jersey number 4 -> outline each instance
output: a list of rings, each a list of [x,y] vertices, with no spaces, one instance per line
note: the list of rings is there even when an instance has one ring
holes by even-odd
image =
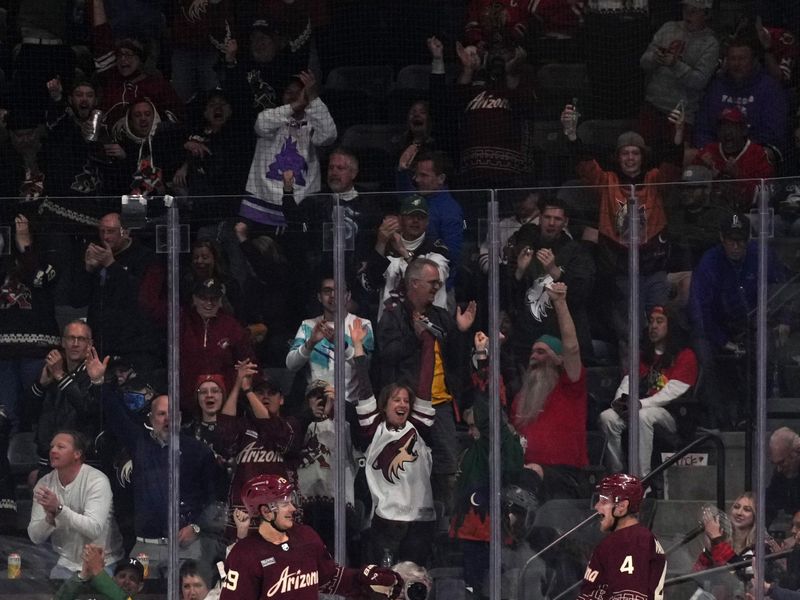
[[[634,572],[633,558],[632,555],[627,555],[623,561],[619,571],[630,574],[633,574]]]

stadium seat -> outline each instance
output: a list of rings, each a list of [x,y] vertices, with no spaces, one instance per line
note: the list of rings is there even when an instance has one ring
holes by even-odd
[[[416,65],[409,65],[403,68],[398,72],[395,83],[395,89],[410,89],[427,91],[429,87],[429,80],[431,69],[430,65],[422,64]]]
[[[631,130],[635,124],[631,121],[626,119],[604,120],[599,119],[595,120],[588,120],[579,124],[577,132],[579,137],[583,143],[598,150],[613,152],[615,148],[618,136],[622,133]]]
[[[421,99],[428,99],[429,93],[429,81],[431,66],[426,64],[414,64],[402,68],[398,73],[394,84],[388,93],[387,114],[389,122],[405,122],[408,110],[412,103]],[[445,67],[445,79],[449,86],[455,81],[459,70],[458,64],[448,63]]]
[[[535,120],[530,130],[530,143],[533,148],[537,165],[536,172],[542,185],[546,185],[562,181],[570,176],[569,172],[571,165],[566,139],[563,135],[561,122],[557,120]]]
[[[391,88],[393,81],[393,72],[391,67],[386,65],[366,66],[340,67],[329,72],[322,94],[322,99],[327,105],[339,130],[343,130],[356,123],[379,123],[386,121],[386,108],[385,103],[387,90]]]
[[[589,85],[585,64],[580,63],[558,64],[554,63],[541,66],[536,74],[537,112],[542,118],[552,119],[558,118],[564,106],[577,97],[580,111],[582,107],[581,99],[587,96]]]
[[[355,153],[359,160],[359,175],[357,180],[359,188],[365,191],[375,191],[394,188],[392,177],[393,170],[392,159],[389,152],[393,138],[401,135],[405,126],[397,125],[369,124],[358,124],[350,127],[342,135],[341,144]]]
[[[396,80],[392,88],[388,93],[387,108],[389,121],[399,123],[404,122],[410,105],[417,100],[428,98],[430,70],[430,65],[418,64],[405,66],[398,72]]]
[[[26,475],[33,470],[37,468],[38,464],[37,451],[33,433],[29,432],[22,432],[12,436],[10,440],[8,452],[8,457],[12,473]]]
[[[391,67],[387,65],[377,65],[373,66],[362,66],[340,67],[333,70],[329,73],[325,84],[325,90],[348,90],[366,93],[376,96],[380,96],[391,87],[393,80],[393,72]]]

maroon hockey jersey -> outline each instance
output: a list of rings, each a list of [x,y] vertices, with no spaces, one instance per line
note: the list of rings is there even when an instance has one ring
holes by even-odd
[[[221,600],[317,600],[320,593],[335,594],[347,596],[360,595],[361,589],[358,583],[358,570],[341,567],[335,562],[314,530],[305,525],[295,525],[288,533],[288,542],[277,545],[269,542],[260,535],[251,535],[235,544],[226,561],[226,578],[222,586]]]
[[[663,600],[664,596],[663,590],[666,572],[666,559],[664,550],[647,527],[638,524],[617,530],[608,535],[595,549],[586,570],[578,600]]]

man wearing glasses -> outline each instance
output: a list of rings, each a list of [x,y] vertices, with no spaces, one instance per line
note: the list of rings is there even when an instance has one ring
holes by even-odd
[[[457,307],[455,317],[445,309],[435,305],[434,301],[443,284],[438,263],[426,258],[416,258],[408,266],[404,274],[405,296],[387,304],[378,325],[377,335],[381,369],[380,386],[400,382],[410,385],[420,399],[431,400],[436,413],[431,433],[433,499],[443,502],[447,511],[451,515],[457,463],[458,445],[455,431],[456,403],[462,390],[463,366],[468,363],[465,354],[469,340],[465,334],[474,324],[477,308],[473,300],[465,308]]]
[[[31,396],[34,403],[33,409],[38,416],[38,426],[36,430],[36,441],[40,467],[37,478],[50,470],[50,442],[58,430],[68,429],[78,431],[88,440],[93,440],[102,428],[99,417],[99,393],[101,381],[93,383],[91,375],[87,370],[85,360],[93,344],[91,328],[82,320],[74,320],[64,327],[61,340],[62,346],[51,350],[45,357],[45,363],[39,378],[31,387]]]

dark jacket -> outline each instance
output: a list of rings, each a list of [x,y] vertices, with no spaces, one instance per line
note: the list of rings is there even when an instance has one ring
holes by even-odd
[[[100,356],[106,355],[160,357],[164,346],[161,333],[142,312],[138,301],[140,284],[146,271],[156,263],[156,256],[152,251],[133,240],[128,247],[114,256],[115,261],[107,268],[102,268],[92,273],[87,272],[82,261],[77,265],[70,291],[71,304],[75,307],[88,306],[88,323],[92,330],[95,346]]]
[[[747,331],[748,322],[755,323],[755,311],[757,304],[758,278],[758,252],[757,241],[749,241],[743,260],[736,263],[728,259],[721,244],[706,252],[695,269],[692,277],[689,300],[689,315],[696,334],[705,336],[715,347],[721,347],[730,341],[734,341]],[[787,272],[774,253],[770,252],[768,259],[767,281],[772,284],[785,281]]]
[[[133,459],[133,486],[135,513],[135,533],[139,537],[158,538],[168,536],[169,469],[168,462],[169,447],[156,440],[149,430],[138,424],[123,406],[121,392],[105,387],[102,400],[108,426],[130,453]],[[215,498],[215,464],[213,453],[204,443],[185,433],[180,434],[180,527],[197,522],[206,506]]]
[[[415,390],[419,389],[418,382],[425,372],[433,370],[433,354],[423,353],[424,344],[416,335],[412,320],[412,307],[405,301],[398,301],[387,306],[378,324],[377,331],[377,339],[380,352],[379,358],[381,387],[393,382],[404,382]],[[445,381],[448,391],[458,400],[464,386],[466,356],[467,336],[458,329],[455,318],[444,309],[431,305],[424,313],[440,336],[445,375]],[[430,356],[430,360],[423,361],[423,356]]]
[[[102,429],[102,413],[100,409],[100,387],[92,385],[83,362],[76,369],[66,375],[61,381],[55,382],[44,388],[37,381],[32,384],[30,392],[39,415],[39,419],[35,437],[40,466],[49,466],[49,451],[52,438],[59,430],[76,430],[83,434],[90,445]],[[88,463],[97,466],[92,461]]]
[[[34,246],[30,246],[23,252],[18,252],[15,243],[9,255],[0,260],[0,359],[43,358],[51,348],[60,343],[55,315],[55,308],[53,290],[57,274],[54,268],[35,252]]]
[[[541,249],[551,249],[555,256],[555,264],[563,270],[558,281],[566,284],[569,290],[567,301],[576,328],[582,357],[592,356],[591,332],[587,310],[595,280],[596,267],[593,258],[583,246],[563,232],[553,241],[542,242],[539,225],[525,224],[515,235],[517,249],[528,246],[535,252]],[[513,331],[510,340],[514,349],[518,349],[528,357],[532,345],[540,335],[548,334],[560,337],[560,330],[554,309],[548,303],[542,280],[547,275],[535,255],[522,279],[517,281],[514,274],[517,265],[511,264],[501,271],[502,282],[501,293],[507,294],[503,306],[508,306],[513,325]]]

